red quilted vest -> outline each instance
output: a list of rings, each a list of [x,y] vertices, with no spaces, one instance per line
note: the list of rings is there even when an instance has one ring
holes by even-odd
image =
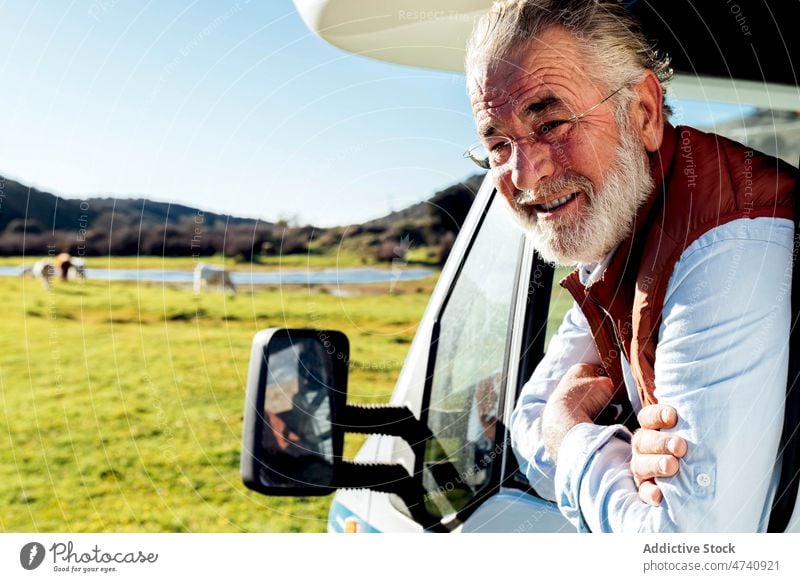
[[[793,194],[799,183],[797,171],[787,164],[724,138],[687,127],[673,127],[666,123],[663,144],[650,158],[651,172],[656,186],[652,195],[637,214],[632,235],[620,244],[601,280],[587,288],[580,283],[577,270],[560,282],[573,296],[588,320],[603,366],[617,388],[615,401],[627,400],[621,365],[621,352],[629,361],[642,403],[646,405],[656,402],[654,365],[661,315],[666,289],[675,264],[685,249],[705,232],[735,219],[760,217],[793,218]]]

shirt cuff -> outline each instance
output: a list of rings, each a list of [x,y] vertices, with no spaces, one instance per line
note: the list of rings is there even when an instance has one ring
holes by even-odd
[[[618,437],[627,442],[631,443],[631,432],[622,424],[607,426],[598,425],[587,423],[580,423],[571,428],[563,440],[558,453],[555,475],[555,491],[559,508],[563,515],[576,527],[579,532],[590,532],[589,528],[580,507],[579,493],[581,489],[581,481],[589,469],[589,465],[595,453],[607,443],[612,437]]]

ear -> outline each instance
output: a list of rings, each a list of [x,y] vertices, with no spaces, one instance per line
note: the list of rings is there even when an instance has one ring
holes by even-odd
[[[660,147],[663,137],[663,111],[662,106],[663,94],[661,85],[656,76],[651,70],[647,70],[644,79],[638,84],[633,87],[639,98],[632,106],[631,116],[636,128],[639,132],[643,143],[648,152],[654,152]]]

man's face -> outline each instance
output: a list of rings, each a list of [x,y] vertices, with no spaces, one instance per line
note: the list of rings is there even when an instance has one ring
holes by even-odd
[[[598,261],[628,234],[637,208],[652,189],[645,149],[633,128],[618,128],[614,115],[614,103],[607,101],[574,124],[564,139],[555,144],[517,140],[507,161],[492,169],[496,185],[540,253],[547,260],[561,264]],[[470,72],[470,96],[479,134],[483,136],[501,135],[512,139],[527,135],[537,121],[553,117],[565,119],[590,109],[618,87],[601,87],[587,79],[584,59],[574,38],[564,29],[551,28],[518,55],[505,62],[493,62]]]

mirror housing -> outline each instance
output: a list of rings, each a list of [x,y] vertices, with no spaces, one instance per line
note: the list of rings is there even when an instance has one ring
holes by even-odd
[[[336,489],[334,470],[343,450],[344,430],[334,430],[334,419],[345,406],[349,355],[349,343],[345,335],[336,331],[272,329],[259,331],[253,339],[248,377],[244,416],[242,448],[240,463],[242,479],[247,487],[263,494],[285,496],[312,496],[327,495]]]
[[[342,459],[345,432],[403,437],[414,448],[433,436],[407,407],[372,405],[366,406],[348,405],[346,399],[349,356],[349,342],[343,333],[331,330],[285,329],[271,328],[258,332],[253,340],[247,385],[240,466],[243,483],[249,488],[265,495],[282,496],[320,496],[329,494],[340,488],[365,489],[398,495],[407,506],[412,517],[428,531],[446,531],[439,518],[426,511],[421,480],[413,478],[402,465],[389,463],[359,463]]]

